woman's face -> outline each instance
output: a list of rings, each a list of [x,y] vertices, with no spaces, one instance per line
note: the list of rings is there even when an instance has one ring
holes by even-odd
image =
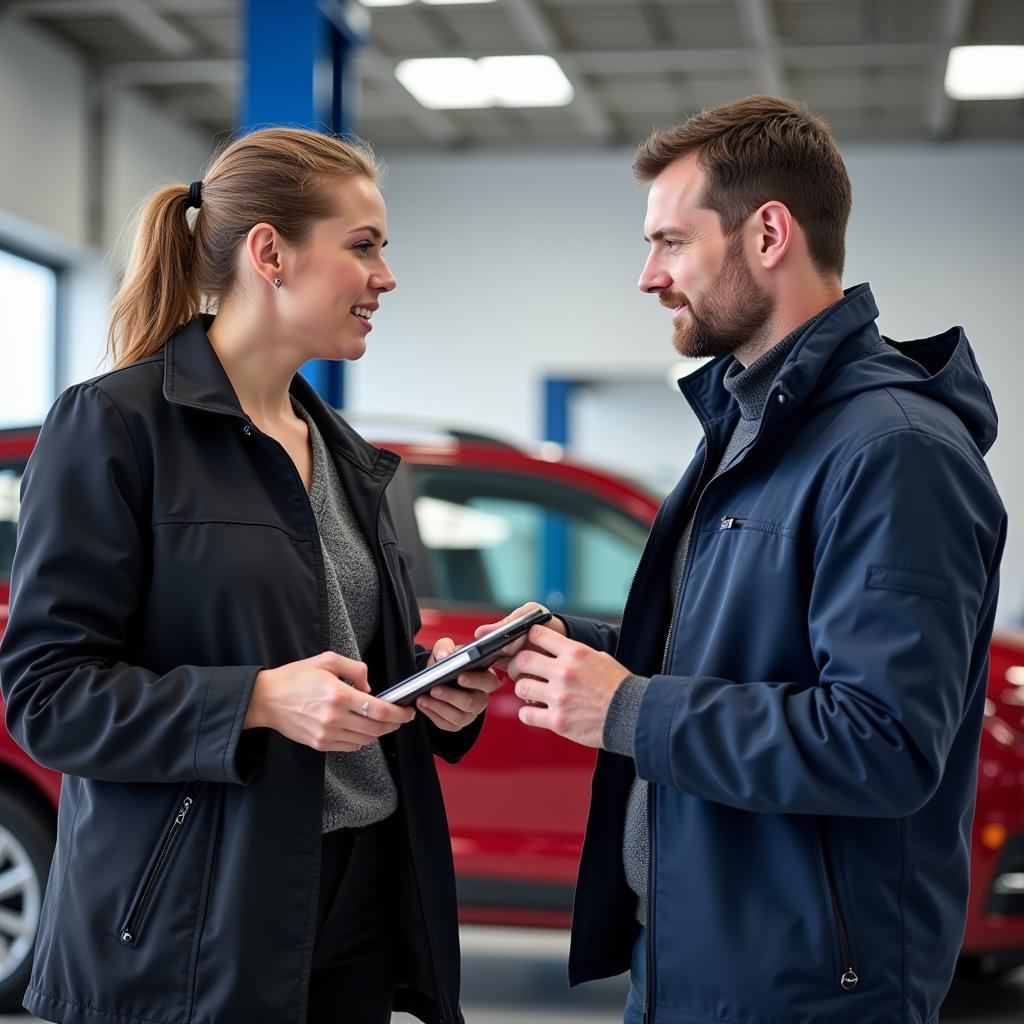
[[[278,308],[297,344],[309,358],[358,359],[363,355],[381,294],[394,289],[396,282],[381,252],[387,241],[386,207],[377,186],[366,178],[350,178],[335,185],[339,214],[316,222],[306,243],[282,254],[283,285],[276,295]]]

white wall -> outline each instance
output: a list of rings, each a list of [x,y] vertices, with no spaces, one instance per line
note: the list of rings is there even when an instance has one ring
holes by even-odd
[[[79,57],[40,31],[13,18],[0,18],[0,139],[3,143],[0,165],[0,241],[59,264],[65,271],[65,355],[62,385],[94,375],[102,370],[107,312],[117,261],[104,253],[120,238],[125,221],[147,193],[166,181],[190,181],[199,176],[210,154],[208,141],[151,107],[132,93],[108,92],[102,146],[102,248],[89,246],[87,237],[90,197],[88,119],[86,97],[91,81]]]
[[[666,312],[635,288],[646,250],[641,236],[646,192],[631,182],[629,150],[586,153],[395,156],[384,186],[392,244],[387,251],[400,285],[382,301],[366,358],[349,370],[349,404],[356,409],[423,415],[487,425],[524,440],[540,437],[544,375],[660,381],[673,358]],[[958,322],[966,327],[1001,414],[1001,436],[988,460],[1014,523],[1024,519],[1024,477],[1019,470],[1024,414],[1019,394],[1024,375],[1024,348],[1017,308],[1024,268],[1018,241],[1024,234],[1024,146],[850,148],[845,154],[854,187],[846,285],[870,280],[881,308],[880,329],[894,338],[924,337]],[[1006,621],[1024,611],[1024,532],[1012,528],[1004,565],[1002,617]],[[658,416],[641,402],[628,401],[620,427],[633,434],[642,415],[646,432],[662,429]],[[584,401],[581,414],[594,433],[580,440],[588,455],[600,446],[588,443],[615,428],[605,417],[598,423]],[[687,455],[693,450],[688,428],[681,439]]]
[[[57,43],[11,18],[0,19],[0,183],[0,208],[5,212],[51,232],[71,243],[82,245],[86,239],[86,73],[81,64]]]

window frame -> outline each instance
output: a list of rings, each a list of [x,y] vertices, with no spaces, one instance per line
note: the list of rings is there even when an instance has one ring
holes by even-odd
[[[29,246],[23,245],[0,232],[0,252],[7,254],[50,271],[54,277],[53,331],[51,341],[51,371],[45,412],[57,397],[64,379],[67,362],[66,340],[67,290],[68,267],[64,262]],[[13,423],[0,426],[1,431],[12,431],[38,425],[42,418],[37,422]]]

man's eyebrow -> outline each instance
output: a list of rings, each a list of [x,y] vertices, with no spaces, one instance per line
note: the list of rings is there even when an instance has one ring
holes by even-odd
[[[382,232],[374,226],[368,224],[350,230],[349,234],[366,233],[371,234],[375,240],[382,242],[382,248],[388,244],[387,240],[383,238]]]
[[[679,227],[669,226],[664,226],[653,232],[650,236],[644,235],[644,240],[648,242],[655,241],[659,241],[669,236],[678,237],[688,237],[693,234],[692,230]]]

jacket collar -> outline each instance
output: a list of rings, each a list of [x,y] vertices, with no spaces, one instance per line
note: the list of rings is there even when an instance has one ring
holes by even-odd
[[[845,290],[844,296],[822,317],[807,329],[788,356],[774,383],[762,419],[762,429],[775,425],[809,400],[821,386],[826,367],[830,374],[839,362],[846,363],[883,343],[874,322],[879,313],[868,283]],[[678,382],[680,388],[704,423],[739,414],[736,402],[723,385],[724,376],[734,360],[730,354],[713,360],[696,372]]]
[[[164,372],[163,395],[169,403],[248,421],[230,381],[206,333],[214,318],[209,314],[201,314],[184,325],[169,338],[164,348]],[[323,401],[304,377],[296,373],[289,389],[314,419],[328,447],[359,469],[376,477],[391,477],[401,459],[396,453],[369,444],[333,409]]]

